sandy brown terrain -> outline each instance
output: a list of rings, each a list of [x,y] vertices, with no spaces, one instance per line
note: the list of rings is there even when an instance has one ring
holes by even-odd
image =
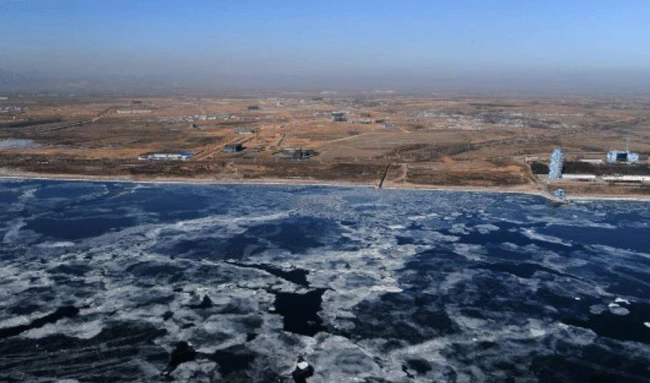
[[[290,180],[294,181],[363,184],[390,187],[458,187],[532,191],[547,190],[546,181],[531,170],[530,163],[546,163],[553,148],[562,147],[569,162],[584,159],[604,159],[608,150],[628,148],[641,154],[644,163],[650,150],[650,99],[585,99],[431,98],[399,96],[351,97],[300,94],[273,98],[83,98],[11,98],[0,102],[0,164],[4,174],[117,177],[140,180],[155,179],[194,179],[220,181]],[[550,191],[560,187],[574,194],[627,195],[650,195],[647,185],[587,185],[575,181],[548,184]],[[151,152],[176,152],[191,151],[195,156],[188,161],[141,161],[137,156]],[[288,148],[314,149],[318,155],[305,159],[283,158],[277,154]],[[335,110],[348,111],[347,122],[333,122],[330,113]],[[224,145],[241,143],[245,149],[237,153],[222,153]]]

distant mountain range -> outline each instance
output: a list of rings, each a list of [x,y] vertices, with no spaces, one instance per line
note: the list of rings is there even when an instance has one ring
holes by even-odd
[[[70,91],[74,89],[80,89],[79,84],[85,82],[81,80],[59,78],[55,76],[46,74],[26,72],[17,72],[0,69],[0,93],[20,93],[59,92]]]
[[[251,74],[213,75],[188,74],[170,75],[118,75],[102,74],[65,76],[38,72],[18,72],[0,69],[0,94],[14,93],[73,95],[122,95],[137,96],[174,95],[210,96],[219,95],[257,95],[260,91],[277,93],[297,91],[307,92],[329,90],[355,92],[390,88],[402,93],[417,94],[429,94],[433,92],[454,92],[462,94],[515,95],[523,94],[534,95],[562,95],[566,94],[587,95],[650,95],[650,71],[568,72],[529,74],[496,74],[446,76],[442,74],[422,76],[405,73],[391,77],[351,75],[342,76],[322,75],[255,75]]]
[[[35,77],[29,76],[24,74],[0,69],[0,89],[3,89],[5,87],[12,87],[29,85],[33,85],[39,83],[39,79]]]
[[[51,74],[24,72],[17,72],[0,69],[0,95],[4,93],[52,94],[63,95],[137,95],[141,96],[158,95],[191,95],[202,96],[225,95],[234,95],[246,96],[261,91],[281,92],[289,89],[294,90],[306,84],[307,89],[319,87],[310,83],[313,79],[288,76],[277,78],[269,78],[262,76],[235,75],[231,76],[217,75],[212,76],[184,75],[173,76],[155,75],[84,75],[63,77]]]
[[[175,84],[163,78],[130,76],[91,76],[61,77],[49,74],[16,72],[0,69],[0,93],[57,93],[68,94],[72,93],[81,95],[99,93],[150,93],[173,92]]]

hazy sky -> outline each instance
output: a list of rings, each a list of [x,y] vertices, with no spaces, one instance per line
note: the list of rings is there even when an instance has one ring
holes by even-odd
[[[346,1],[286,0],[173,0],[0,0],[0,69],[33,70],[66,74],[106,74],[289,76],[463,76],[500,75],[527,76],[560,72],[585,73],[650,73],[650,0],[450,0],[446,1],[424,0],[350,0]]]

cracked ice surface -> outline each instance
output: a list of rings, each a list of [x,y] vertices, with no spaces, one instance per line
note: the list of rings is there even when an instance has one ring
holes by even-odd
[[[0,380],[75,379],[80,381],[113,380],[242,381],[289,381],[300,355],[315,369],[309,382],[356,381],[528,381],[548,382],[586,380],[645,382],[650,380],[650,232],[650,205],[631,201],[586,202],[557,208],[536,197],[498,194],[293,186],[216,186],[27,181],[1,181],[0,194]]]

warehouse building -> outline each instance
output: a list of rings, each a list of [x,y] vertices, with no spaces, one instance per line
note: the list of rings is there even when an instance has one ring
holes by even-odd
[[[332,111],[331,114],[333,123],[334,122],[347,122],[348,111]]]
[[[607,162],[611,164],[614,163],[637,163],[639,160],[639,154],[628,151],[610,151],[607,155]]]
[[[303,160],[318,155],[318,152],[312,149],[294,148],[286,148],[274,154],[279,158],[292,159],[296,159]]]
[[[222,152],[227,153],[234,153],[238,152],[243,151],[244,148],[242,144],[238,143],[236,144],[231,144],[225,145],[225,146],[222,150]]]
[[[190,152],[179,152],[175,153],[147,153],[143,154],[138,157],[139,160],[144,160],[165,161],[172,161],[187,160],[193,158],[194,154]]]

